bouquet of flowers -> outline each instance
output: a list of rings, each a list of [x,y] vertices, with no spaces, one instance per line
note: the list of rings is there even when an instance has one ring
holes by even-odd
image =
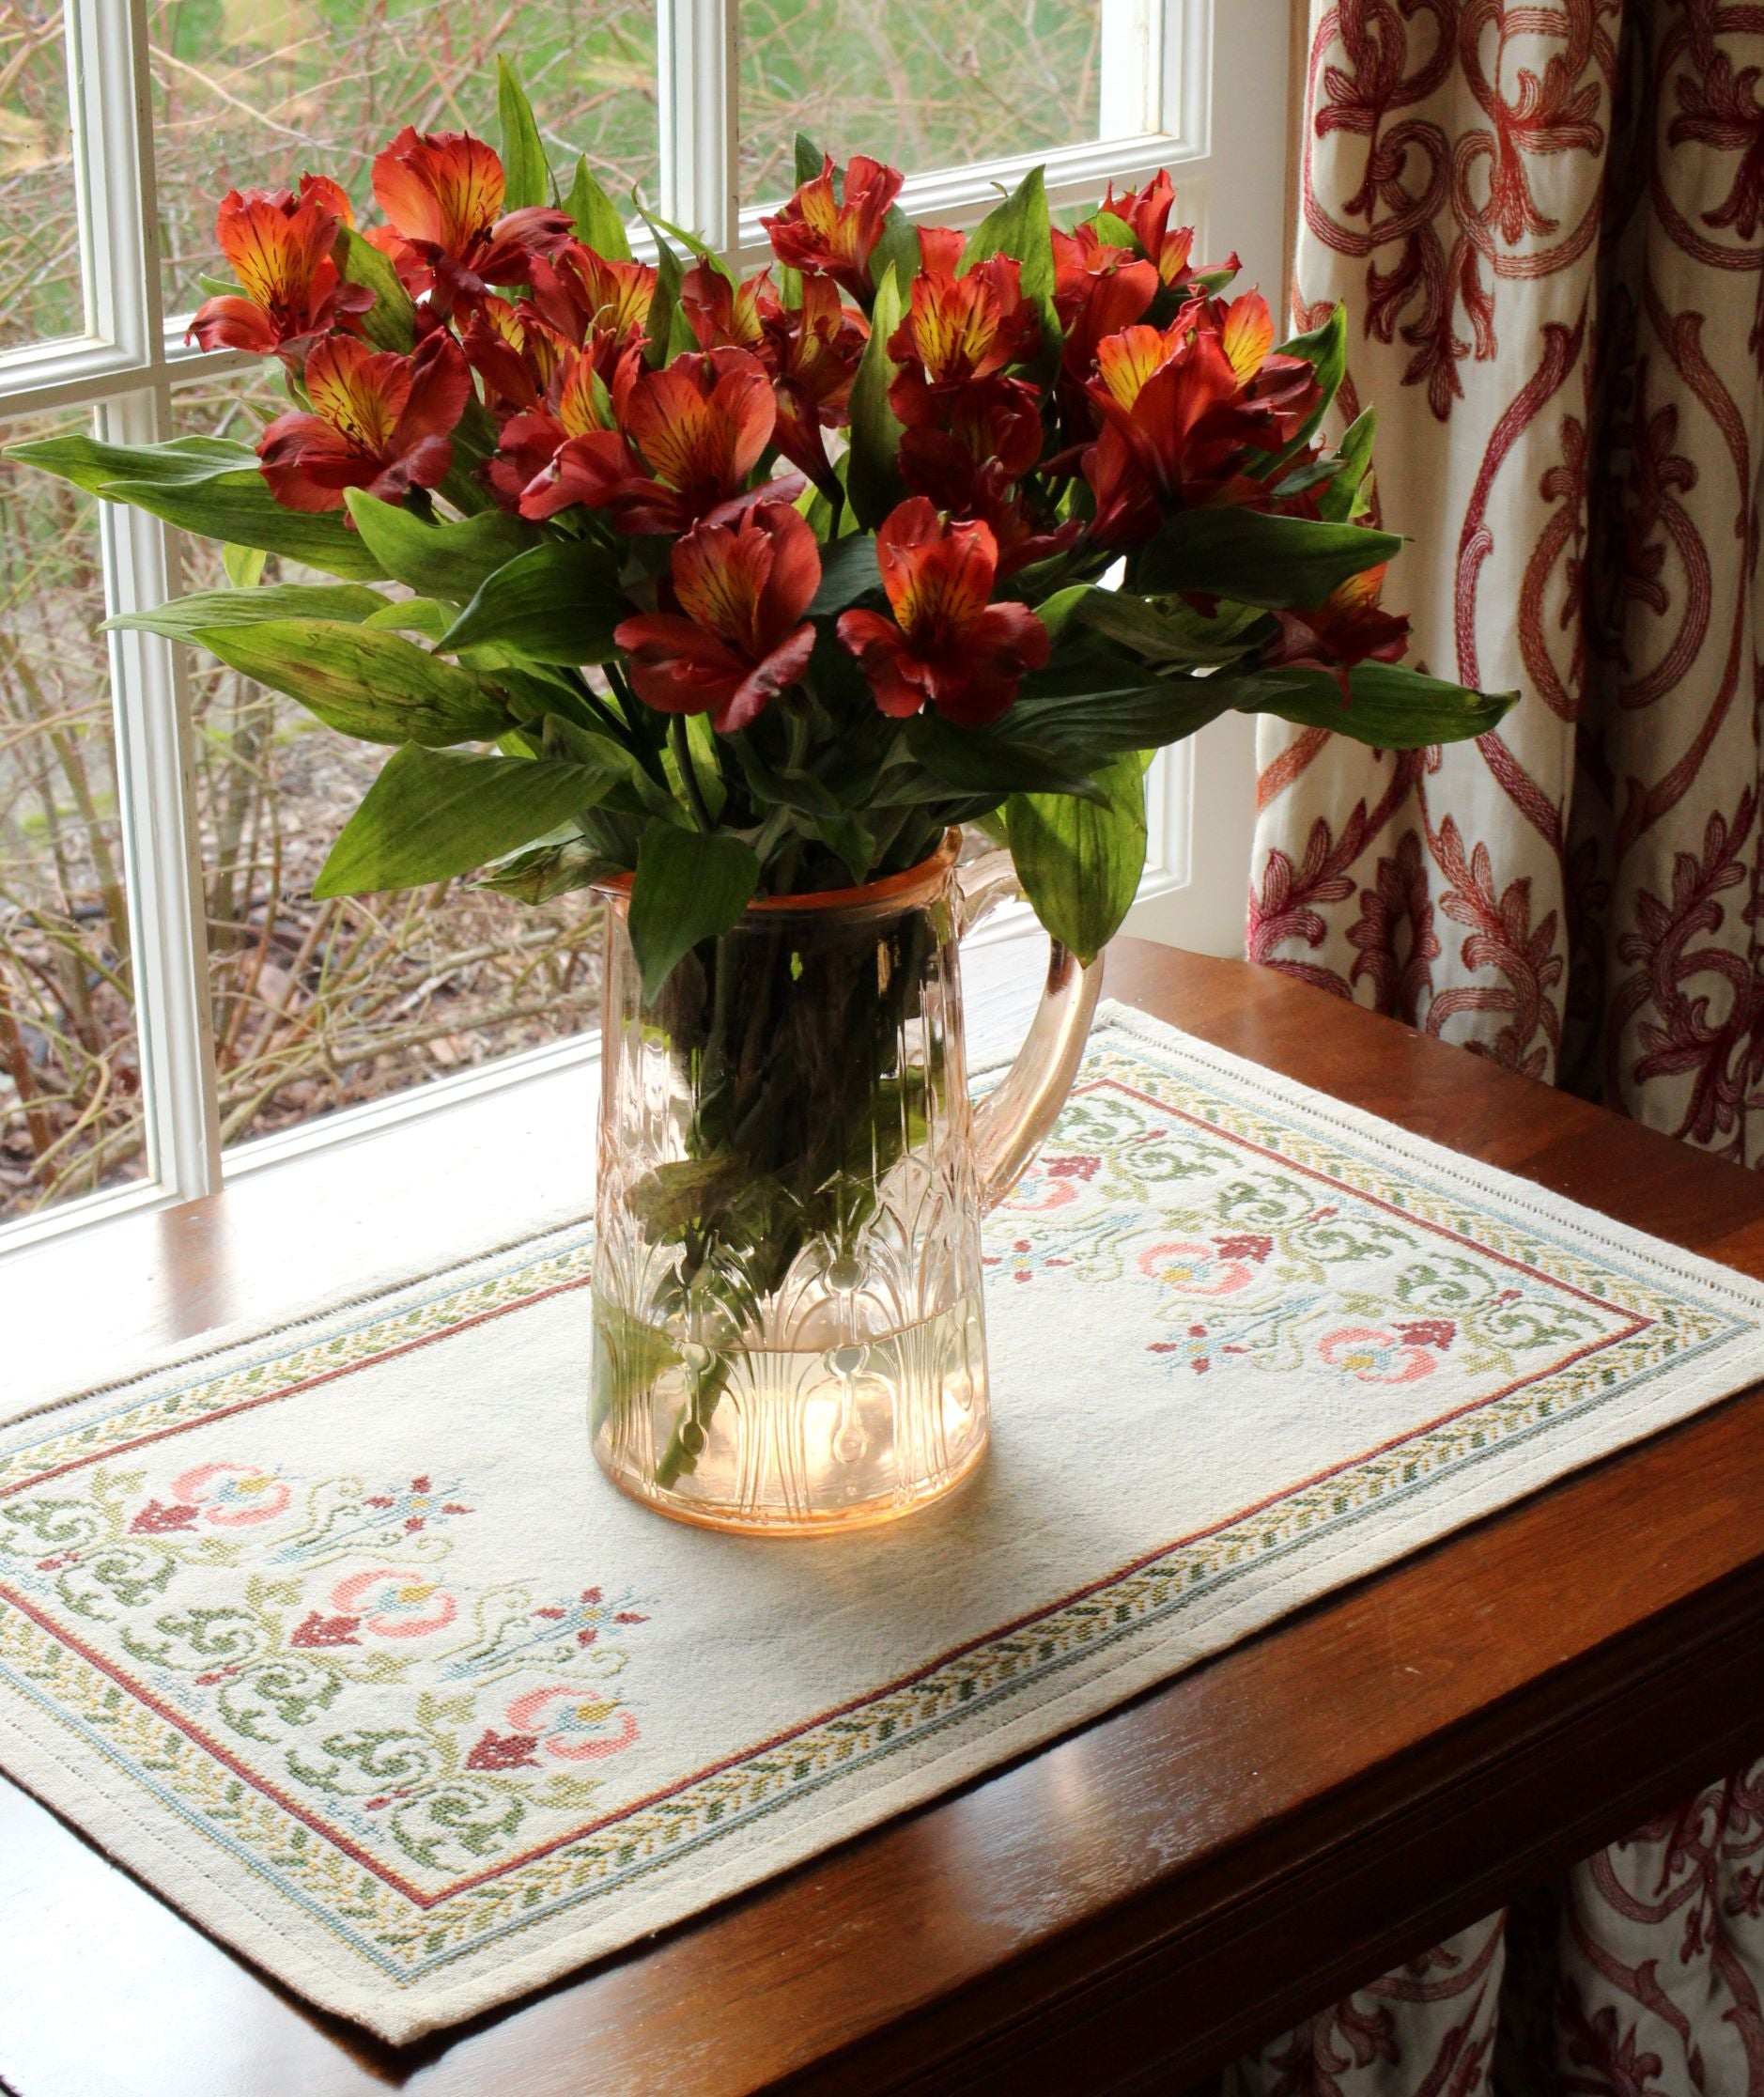
[[[674,1246],[668,1313],[760,1300],[805,1241],[859,1229],[869,1201],[838,1162],[902,1141],[894,1052],[918,978],[849,986],[848,1058],[797,1055],[781,1020],[756,1054],[753,1014],[784,1010],[786,986],[719,981],[735,963],[727,935],[753,898],[844,889],[921,864],[952,825],[983,824],[1010,847],[1023,889],[1048,933],[1088,961],[1121,924],[1146,859],[1143,773],[1151,753],[1235,707],[1403,748],[1482,733],[1509,703],[1402,667],[1407,622],[1380,609],[1380,582],[1400,541],[1369,524],[1372,413],[1322,435],[1345,364],[1343,315],[1279,345],[1263,298],[1230,289],[1237,262],[1198,263],[1165,173],[1057,228],[1038,169],[969,231],[908,222],[897,171],[859,155],[842,166],[799,138],[797,192],[766,222],[775,263],[743,278],[690,233],[638,210],[653,260],[633,255],[624,216],[580,161],[565,183],[549,170],[526,97],[499,67],[500,153],[472,134],[400,132],[372,163],[377,225],[324,174],[222,199],[216,238],[233,272],[193,317],[195,339],[275,359],[289,400],[253,444],[196,437],[132,449],[70,435],[18,445],[11,454],[226,545],[236,587],[184,596],[127,622],[193,644],[392,754],[335,842],[315,893],[364,893],[466,875],[528,900],[629,875],[628,932],[653,1023],[726,1094],[698,1102],[677,1186],[651,1189],[651,1225]],[[720,1384],[712,1366],[684,1421],[700,1427]],[[334,581],[264,580],[264,554]],[[789,1113],[756,1104],[795,1084]]]
[[[471,872],[521,897],[548,896],[622,868],[635,875],[631,931],[652,989],[689,948],[728,926],[753,895],[856,884],[920,862],[950,823],[988,822],[1008,838],[1029,897],[1048,931],[1088,957],[1117,929],[1144,864],[1144,758],[1233,707],[1403,747],[1482,732],[1505,704],[1400,666],[1407,628],[1378,606],[1394,536],[1368,527],[1372,412],[1330,444],[1319,432],[1344,369],[1343,317],[1277,347],[1263,298],[1227,292],[1237,264],[1198,265],[1164,174],[1064,231],[1051,225],[1039,170],[970,232],[909,225],[896,201],[900,173],[859,156],[843,169],[799,139],[799,188],[766,225],[777,265],[741,280],[690,235],[642,213],[656,259],[634,260],[623,217],[580,162],[565,192],[549,172],[525,96],[500,69],[501,154],[472,134],[400,132],[372,164],[382,225],[358,228],[352,200],[326,175],[223,199],[216,237],[235,273],[194,316],[195,339],[277,359],[290,401],[253,445],[199,437],[127,449],[71,435],[20,444],[12,454],[193,531],[334,576],[187,595],[132,622],[202,646],[348,734],[396,747],[322,870],[321,895],[408,886]]]

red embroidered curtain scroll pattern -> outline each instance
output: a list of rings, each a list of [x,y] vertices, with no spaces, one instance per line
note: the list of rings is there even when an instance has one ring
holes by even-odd
[[[1414,536],[1387,595],[1414,617],[1419,660],[1469,681],[1523,692],[1499,732],[1447,752],[1372,753],[1317,732],[1263,722],[1248,933],[1251,956],[1753,1166],[1764,1165],[1764,978],[1760,974],[1760,664],[1756,615],[1764,375],[1764,5],[1698,0],[1318,0],[1312,9],[1293,307],[1303,324],[1344,300],[1353,344],[1342,408],[1379,404],[1380,522]],[[1591,2097],[1764,2096],[1764,1763],[1576,1868],[1564,1892],[1540,2085]],[[1474,2097],[1490,2088],[1494,2034],[1520,1983],[1496,1917],[1264,2047],[1233,2072],[1244,2097]]]
[[[1415,617],[1420,658],[1474,682],[1521,689],[1524,702],[1494,735],[1448,753],[1370,755],[1320,733],[1264,726],[1249,935],[1254,956],[1752,1164],[1764,1159],[1764,999],[1758,987],[1758,667],[1754,614],[1764,268],[1764,8],[1702,0],[1343,0],[1312,19],[1295,303],[1303,316],[1344,299],[1354,340],[1345,402],[1374,398],[1382,414],[1381,521],[1417,538],[1393,573],[1394,598]]]

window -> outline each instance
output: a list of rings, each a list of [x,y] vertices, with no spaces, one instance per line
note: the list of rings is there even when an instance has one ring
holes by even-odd
[[[874,149],[905,168],[911,213],[971,225],[1029,164],[1045,160],[1055,213],[1090,206],[1105,185],[1169,166],[1204,245],[1214,220],[1265,287],[1277,283],[1284,177],[1286,0],[984,0],[963,15],[938,0],[0,0],[0,435],[85,426],[127,443],[242,424],[264,396],[262,371],[227,352],[202,358],[182,337],[211,255],[211,211],[219,191],[322,165],[366,200],[365,161],[399,123],[490,129],[494,49],[522,72],[556,158],[584,151],[612,194],[636,186],[744,264],[766,258],[760,215],[787,191],[789,137],[801,129],[839,154]],[[383,1115],[458,1095],[461,1064],[577,1054],[593,1015],[578,899],[536,914],[471,893],[315,907],[305,892],[321,852],[377,758],[307,725],[258,690],[141,632],[95,633],[98,620],[210,582],[217,554],[148,520],[10,470],[0,487],[0,1246],[120,1205],[190,1198],[271,1155]],[[1145,924],[1201,945],[1229,945],[1247,854],[1228,797],[1192,795],[1206,742],[1159,764]]]

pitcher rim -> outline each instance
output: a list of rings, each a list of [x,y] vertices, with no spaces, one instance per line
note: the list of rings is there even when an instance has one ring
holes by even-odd
[[[937,893],[960,853],[961,831],[952,826],[935,852],[915,866],[869,883],[834,890],[751,899],[745,907],[744,914],[811,913],[889,905],[909,906]],[[610,874],[593,884],[596,891],[629,900],[633,878],[629,872]]]

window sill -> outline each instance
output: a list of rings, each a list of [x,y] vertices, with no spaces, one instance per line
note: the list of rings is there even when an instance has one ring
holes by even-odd
[[[350,1129],[319,1123],[288,1141],[272,1140],[232,1158],[225,1191],[200,1200],[91,1219],[75,1231],[0,1252],[0,1328],[8,1337],[0,1414],[131,1375],[178,1343],[287,1318],[392,1276],[416,1277],[588,1213],[595,1170],[598,1044],[580,1039],[533,1053],[515,1073],[497,1065],[415,1092]],[[977,937],[966,965],[971,1064],[978,1066],[1009,1053],[1022,1037],[1041,985],[1045,943],[1024,916]]]

